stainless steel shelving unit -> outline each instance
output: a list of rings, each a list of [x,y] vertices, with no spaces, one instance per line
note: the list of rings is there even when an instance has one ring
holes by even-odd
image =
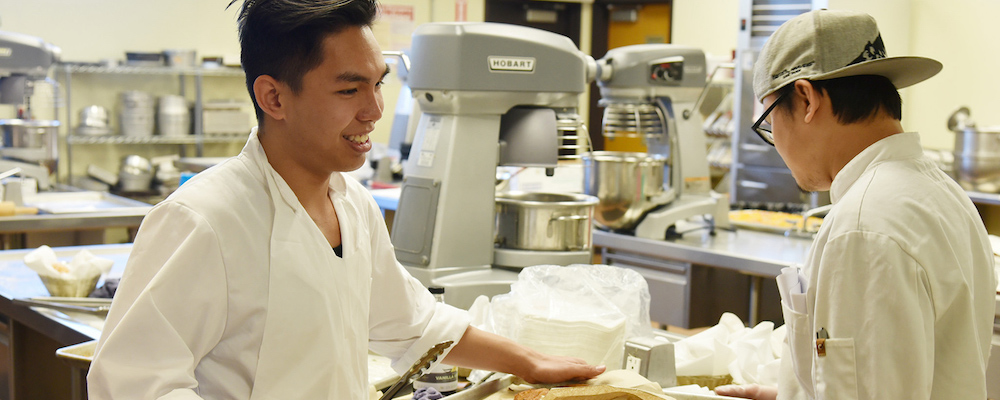
[[[71,134],[68,137],[68,141],[74,144],[190,144],[213,143],[226,143],[236,141],[244,141],[247,139],[246,134],[222,135],[214,135],[210,136],[198,135],[189,135],[192,137],[129,137],[116,135],[100,136],[87,136]]]
[[[73,145],[110,145],[129,144],[152,145],[194,145],[196,149],[196,156],[202,156],[204,149],[203,145],[207,143],[228,143],[246,140],[246,134],[220,135],[205,136],[203,132],[203,77],[244,77],[243,69],[228,67],[178,67],[156,66],[137,66],[125,65],[112,67],[73,63],[64,63],[59,66],[64,78],[66,113],[62,126],[66,129],[66,142],[68,175],[71,179],[73,175],[72,159]],[[73,132],[74,120],[72,102],[72,78],[74,74],[144,75],[177,77],[179,81],[179,94],[186,97],[187,78],[194,79],[195,96],[192,113],[193,131],[192,135],[181,137],[163,137],[159,136],[143,137],[131,137],[114,134],[101,136],[85,135],[78,135]]]

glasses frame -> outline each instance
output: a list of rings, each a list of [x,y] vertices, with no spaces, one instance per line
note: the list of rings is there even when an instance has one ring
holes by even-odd
[[[782,100],[787,94],[782,94],[765,110],[759,118],[752,126],[752,130],[766,143],[774,147],[774,141],[773,134],[770,128],[770,124],[768,124],[768,129],[761,126],[765,121],[765,119]]]

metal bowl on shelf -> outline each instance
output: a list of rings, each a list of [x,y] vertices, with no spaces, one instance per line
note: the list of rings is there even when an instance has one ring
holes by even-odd
[[[153,171],[152,166],[149,160],[143,157],[136,155],[130,155],[123,158],[119,174],[119,182],[120,190],[124,192],[144,192],[150,190],[153,177]]]
[[[83,108],[80,112],[79,118],[80,122],[76,129],[76,134],[86,136],[99,136],[108,135],[112,133],[110,125],[110,114],[106,107],[96,105],[91,105]]]

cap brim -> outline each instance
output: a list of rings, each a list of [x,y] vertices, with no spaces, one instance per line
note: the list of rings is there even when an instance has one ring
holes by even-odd
[[[868,75],[875,75],[884,76],[890,79],[897,89],[901,89],[923,81],[932,77],[941,71],[944,66],[939,62],[930,58],[909,56],[902,56],[877,59],[855,64],[824,74],[813,76],[806,79],[813,80],[824,80],[851,76]]]

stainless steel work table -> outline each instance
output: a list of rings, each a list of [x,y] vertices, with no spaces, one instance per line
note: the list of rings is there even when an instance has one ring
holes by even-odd
[[[112,228],[128,228],[128,239],[132,239],[139,225],[152,206],[142,202],[104,192],[84,191],[70,187],[63,187],[61,191],[43,192],[25,199],[26,205],[40,208],[41,213],[32,215],[21,215],[0,217],[0,248],[35,248],[42,244],[53,246],[66,246],[99,244],[106,243],[105,230]]]
[[[0,364],[5,370],[0,380],[5,382],[7,393],[0,393],[0,397],[18,399],[71,398],[74,371],[64,362],[56,358],[55,351],[59,348],[99,338],[103,321],[103,316],[72,312],[66,313],[14,304],[13,299],[19,298],[48,296],[48,292],[35,272],[24,264],[23,257],[34,249],[0,251],[0,314],[4,319],[6,346],[0,346],[3,359]],[[85,248],[96,256],[114,260],[112,271],[101,280],[111,277],[121,277],[132,244],[53,248],[60,259],[69,259]]]
[[[717,229],[714,236],[704,231],[686,233],[682,238],[673,240],[656,240],[639,238],[629,235],[608,232],[595,229],[593,235],[593,243],[595,247],[609,247],[622,249],[630,252],[680,261],[695,264],[727,269],[762,277],[777,277],[781,269],[790,265],[804,263],[808,251],[812,243],[812,238],[793,237],[745,229],[729,230]]]
[[[4,217],[0,217],[0,234],[42,231],[92,229],[99,229],[111,227],[138,227],[148,210],[130,208],[119,211],[115,210],[95,212],[64,214],[49,214],[23,215]]]
[[[653,259],[734,271],[751,277],[747,305],[748,322],[753,325],[759,322],[761,289],[764,279],[777,277],[783,267],[804,263],[812,242],[811,238],[789,236],[746,229],[727,230],[717,229],[713,236],[706,231],[688,232],[678,239],[668,240],[653,240],[595,229],[593,235],[593,247],[602,249],[605,263],[613,264],[608,249],[612,249],[624,264],[630,264],[630,254]],[[690,299],[689,287],[685,288],[668,282],[659,286],[665,290],[684,291],[684,295],[660,294],[660,298],[678,302]],[[679,322],[686,327],[689,315],[685,312],[679,315],[672,311],[661,313],[664,319],[671,319],[670,325]],[[683,281],[690,278],[690,272],[680,271],[676,277],[667,277],[667,281]],[[652,275],[645,273],[651,292],[657,291],[657,283],[652,281],[658,271]],[[643,268],[639,259],[638,270],[643,273],[650,268]],[[677,289],[671,289],[671,285],[676,285]],[[688,307],[685,303],[677,307]],[[657,293],[650,293],[656,298]],[[656,302],[651,307],[659,306]]]

